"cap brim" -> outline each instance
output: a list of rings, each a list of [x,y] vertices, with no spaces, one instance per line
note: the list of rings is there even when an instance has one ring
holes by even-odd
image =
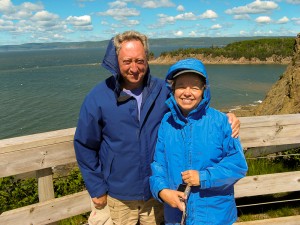
[[[174,74],[171,78],[172,79],[173,79],[183,74],[188,73],[193,73],[199,75],[205,79],[206,81],[206,78],[203,74],[198,71],[194,70],[183,70],[179,71],[179,72]]]

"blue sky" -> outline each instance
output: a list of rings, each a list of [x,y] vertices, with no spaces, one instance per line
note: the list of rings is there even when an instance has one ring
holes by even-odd
[[[253,0],[241,0],[225,1],[217,0],[213,1],[203,0],[154,0],[150,1],[134,0],[109,1],[105,0],[29,0],[25,1],[17,0],[0,0],[0,45],[51,42],[96,41],[109,39],[116,34],[128,30],[136,30],[145,34],[150,38],[198,37],[258,36],[296,36],[300,31],[300,0],[275,0],[271,1]]]

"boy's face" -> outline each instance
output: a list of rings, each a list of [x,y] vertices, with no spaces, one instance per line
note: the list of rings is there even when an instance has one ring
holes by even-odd
[[[180,75],[173,81],[175,82],[174,87],[174,96],[176,101],[184,116],[187,116],[189,112],[196,108],[201,101],[203,97],[204,87],[204,83],[200,76],[193,73],[187,73],[185,74]]]

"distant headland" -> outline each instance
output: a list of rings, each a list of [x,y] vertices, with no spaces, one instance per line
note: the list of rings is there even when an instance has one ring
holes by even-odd
[[[182,59],[191,57],[196,58],[200,60],[206,64],[287,64],[292,60],[293,52],[294,38],[262,38],[264,39],[249,40],[245,40],[231,43],[223,47],[213,46],[206,48],[181,48],[168,52],[163,52],[160,56],[156,58],[154,57],[150,58],[150,64],[172,64]]]

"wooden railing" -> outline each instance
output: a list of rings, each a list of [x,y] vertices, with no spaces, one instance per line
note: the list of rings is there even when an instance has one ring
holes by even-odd
[[[76,162],[73,146],[73,137],[75,128],[68,129],[55,131],[26,136],[0,140],[0,177],[5,177],[35,171],[38,179],[39,203],[4,212],[0,216],[0,224],[10,225],[21,224],[49,224],[54,222],[90,211],[90,199],[86,190],[78,193],[58,198],[54,198],[54,194],[52,176],[52,168],[58,166]],[[242,144],[246,151],[246,155],[257,156],[300,146],[300,114],[291,114],[287,115],[266,116],[252,117],[241,117],[241,127],[240,136]],[[300,191],[300,171],[254,176],[248,176],[240,180],[235,186],[235,198],[286,192]],[[296,224],[300,221],[300,216],[294,216],[267,220],[239,223],[235,224],[283,224],[287,225]]]

